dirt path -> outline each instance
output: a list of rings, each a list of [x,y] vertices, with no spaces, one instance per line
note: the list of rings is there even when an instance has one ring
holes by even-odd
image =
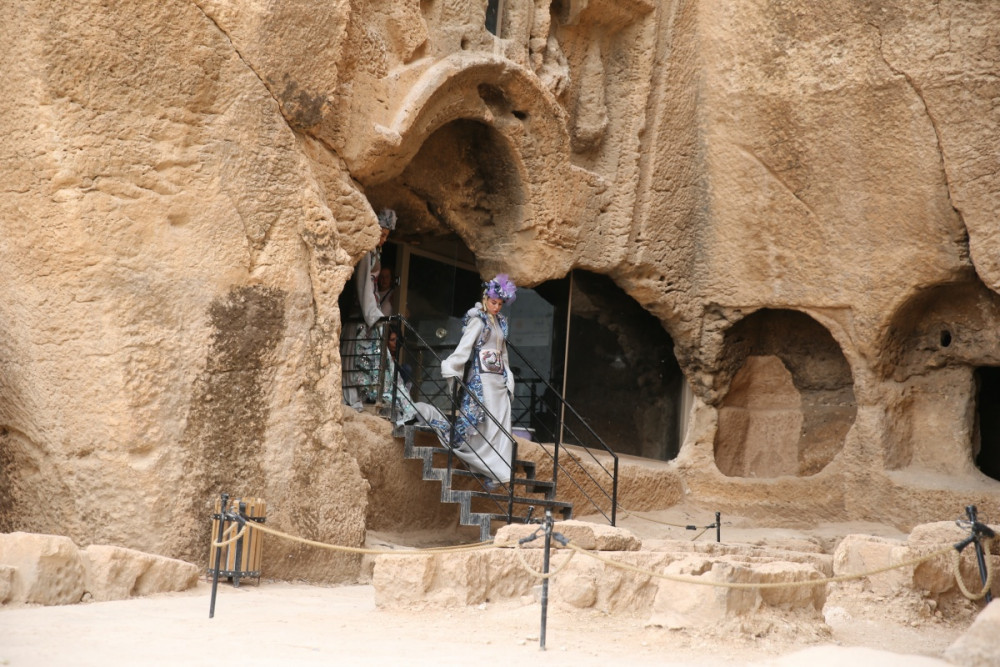
[[[549,610],[544,654],[539,649],[540,606],[532,601],[454,609],[407,612],[380,611],[375,607],[373,587],[365,585],[330,587],[262,582],[260,586],[245,583],[238,589],[221,584],[214,618],[209,620],[210,584],[203,582],[193,591],[130,600],[57,607],[25,607],[0,609],[0,664],[13,666],[56,665],[111,667],[118,665],[313,665],[436,665],[508,661],[512,664],[591,665],[691,665],[714,666],[752,664],[793,665],[943,665],[947,663],[915,654],[938,654],[954,639],[953,633],[842,622],[826,643],[813,646],[780,633],[759,641],[744,638],[694,636],[645,626],[645,620],[556,607]]]
[[[892,612],[894,600],[879,601],[874,613],[860,617],[828,604],[824,611],[827,625],[797,623],[795,618],[737,619],[732,624],[689,632],[648,626],[647,616],[614,615],[552,603],[548,612],[545,652],[539,648],[541,605],[532,597],[471,607],[418,610],[385,610],[376,608],[371,585],[329,587],[265,581],[258,585],[245,582],[239,589],[221,583],[214,618],[208,619],[211,585],[204,581],[191,591],[122,601],[55,607],[0,607],[0,664],[16,667],[64,665],[106,667],[141,665],[429,665],[481,663],[568,665],[687,665],[729,667],[736,665],[809,666],[943,666],[942,652],[966,630],[968,625],[929,622],[917,625]],[[800,543],[827,551],[848,533],[903,538],[897,530],[873,524],[833,524],[807,530],[759,528],[737,517],[723,517],[723,541],[749,544]],[[711,523],[713,516],[697,509],[679,507],[659,513],[624,518],[621,523],[648,544],[692,534],[665,524]],[[369,534],[370,547],[394,544],[392,536]],[[409,536],[408,544],[427,540],[429,547],[435,535]],[[697,539],[712,540],[714,533]]]

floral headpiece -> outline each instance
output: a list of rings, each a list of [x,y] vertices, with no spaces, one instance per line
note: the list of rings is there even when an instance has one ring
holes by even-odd
[[[377,214],[378,222],[381,228],[387,229],[391,231],[395,229],[397,218],[396,211],[386,208]]]
[[[487,298],[497,298],[501,299],[506,303],[510,303],[515,300],[517,287],[507,274],[499,274],[493,279],[483,283],[484,295]]]

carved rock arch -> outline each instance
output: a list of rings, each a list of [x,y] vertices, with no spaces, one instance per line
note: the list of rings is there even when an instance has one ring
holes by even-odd
[[[507,162],[501,170],[516,177],[508,196],[511,209],[487,226],[457,226],[455,230],[488,270],[503,269],[517,276],[529,274],[534,281],[565,274],[570,266],[579,231],[571,221],[570,210],[581,188],[591,187],[585,173],[570,164],[570,143],[565,112],[531,71],[502,58],[481,54],[463,53],[444,59],[429,68],[402,97],[390,126],[377,128],[379,139],[349,167],[377,205],[393,205],[390,183],[397,182],[430,140],[457,127],[473,132],[480,126],[498,158]]]

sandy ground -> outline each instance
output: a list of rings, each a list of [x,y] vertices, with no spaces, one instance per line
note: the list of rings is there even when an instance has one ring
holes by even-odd
[[[202,581],[194,591],[129,600],[56,607],[25,607],[0,610],[0,665],[65,665],[110,667],[116,665],[330,665],[431,665],[507,661],[541,661],[553,665],[811,665],[946,665],[943,661],[908,653],[920,648],[943,650],[954,638],[898,629],[853,627],[833,636],[833,643],[801,649],[787,639],[756,644],[745,639],[707,639],[645,626],[643,618],[617,617],[550,607],[546,627],[546,650],[540,648],[540,606],[536,604],[501,604],[459,609],[406,613],[377,610],[371,585],[324,587],[283,583],[242,584],[238,590],[227,584],[219,587],[214,618],[209,619],[210,585]],[[853,647],[836,646],[848,640]],[[885,650],[891,644],[899,653]]]
[[[875,622],[828,614],[830,633],[802,635],[793,624],[755,639],[753,633],[673,631],[646,625],[646,617],[607,614],[564,606],[549,605],[544,651],[540,648],[541,605],[531,598],[458,609],[391,611],[377,609],[371,585],[324,587],[292,583],[249,580],[238,588],[220,583],[214,618],[209,618],[211,583],[204,581],[191,591],[129,600],[56,607],[9,607],[0,609],[0,666],[66,665],[112,667],[116,665],[273,665],[277,664],[428,665],[509,661],[513,664],[588,665],[761,665],[942,666],[941,653],[968,627],[931,624],[918,627],[891,621]],[[834,525],[808,531],[755,529],[734,518],[723,518],[723,541],[756,542],[800,538],[834,542],[844,534],[854,532],[900,537],[893,529],[869,525]],[[631,517],[621,522],[646,540],[677,536],[676,529]],[[689,516],[677,509],[654,517],[662,521],[710,523],[715,517]],[[714,539],[714,532],[698,539]]]

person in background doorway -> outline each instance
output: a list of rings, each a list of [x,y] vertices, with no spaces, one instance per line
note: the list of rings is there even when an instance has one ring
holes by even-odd
[[[393,293],[395,289],[395,285],[393,271],[390,267],[382,266],[377,276],[376,289],[376,294],[379,308],[384,317],[388,317],[394,314],[393,299]]]
[[[408,391],[412,388],[412,368],[410,364],[405,362],[401,362],[400,330],[398,325],[394,324],[389,327],[387,342],[389,357],[394,364],[398,365],[401,381]]]
[[[382,272],[381,261],[381,250],[390,233],[395,229],[397,217],[392,209],[384,209],[377,215],[381,234],[376,248],[366,254],[356,266],[354,280],[361,321],[344,326],[345,335],[341,348],[343,374],[342,387],[344,402],[360,412],[363,408],[364,403],[375,403],[380,383],[379,373],[381,362],[381,345],[384,334],[382,321],[386,315],[379,306],[378,281]],[[383,389],[383,394],[391,392],[391,384]],[[413,416],[412,407],[409,407],[407,418]],[[389,375],[387,367],[384,378]]]

